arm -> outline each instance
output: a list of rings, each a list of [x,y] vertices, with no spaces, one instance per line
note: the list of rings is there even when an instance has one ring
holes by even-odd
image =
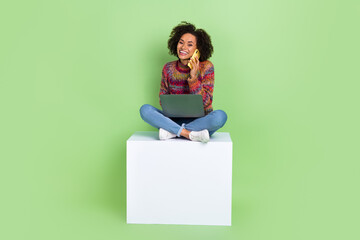
[[[161,84],[160,89],[159,96],[165,94],[169,94],[168,84],[167,77],[166,69],[166,65],[165,64],[162,71]],[[161,101],[160,104],[161,106]],[[160,99],[159,100],[160,102]]]
[[[214,67],[212,63],[208,62],[204,67],[204,73],[205,74],[201,75],[199,70],[194,73],[196,74],[191,74],[190,78],[188,79],[189,89],[191,94],[198,94],[202,95],[204,106],[205,111],[210,110],[212,107],[213,94],[214,82]]]

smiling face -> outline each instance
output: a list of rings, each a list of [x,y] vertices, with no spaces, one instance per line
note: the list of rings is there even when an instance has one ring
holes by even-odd
[[[180,60],[184,65],[187,65],[188,62],[197,48],[197,46],[196,37],[193,35],[189,33],[184,33],[186,34],[182,35],[177,45],[177,53]]]

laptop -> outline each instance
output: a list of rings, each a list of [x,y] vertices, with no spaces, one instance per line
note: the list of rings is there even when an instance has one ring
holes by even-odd
[[[204,107],[202,97],[202,95],[188,94],[178,94],[174,95],[160,95],[160,100],[164,115],[168,117],[188,117],[190,118],[201,117],[205,115],[204,111]]]

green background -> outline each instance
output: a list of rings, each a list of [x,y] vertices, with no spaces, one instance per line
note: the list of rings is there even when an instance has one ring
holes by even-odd
[[[0,2],[0,102],[1,106],[0,199],[0,239],[248,239],[359,239],[359,171],[359,79],[360,1],[309,1],[264,0],[244,1],[229,0],[217,1],[111,1],[107,0],[19,1]],[[232,226],[126,225],[126,173],[125,168],[126,141],[135,131],[156,130],[142,121],[138,112],[141,105],[147,103],[157,106],[162,66],[176,58],[168,55],[167,40],[172,28],[183,20],[187,20],[204,29],[211,35],[215,51],[211,60],[215,67],[214,108],[226,110],[229,119],[222,131],[230,132],[233,142],[233,195]]]

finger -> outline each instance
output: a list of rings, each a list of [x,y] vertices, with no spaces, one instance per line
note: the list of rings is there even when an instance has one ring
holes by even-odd
[[[200,63],[198,58],[196,58],[195,63],[196,67],[199,68],[199,63]]]
[[[193,70],[196,66],[196,65],[193,59],[190,59],[190,64],[192,67]]]
[[[198,65],[197,65],[195,60],[194,59],[192,66],[193,64],[193,69],[197,70],[198,69]]]

